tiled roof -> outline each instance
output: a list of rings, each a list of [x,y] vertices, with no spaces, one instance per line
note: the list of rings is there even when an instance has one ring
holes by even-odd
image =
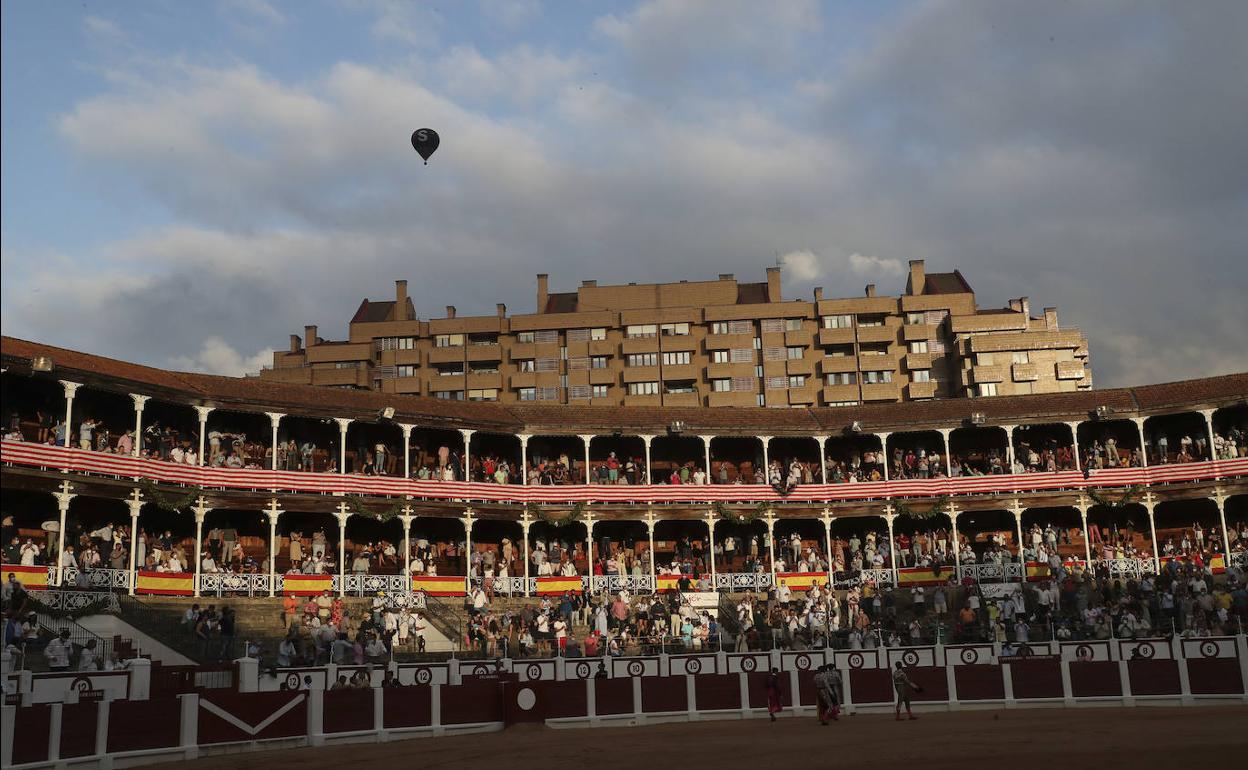
[[[548,295],[547,303],[545,308],[540,312],[549,313],[568,313],[577,312],[579,299],[578,294],[574,292],[569,293],[553,293]]]
[[[990,425],[1082,419],[1101,405],[1124,417],[1175,407],[1200,408],[1232,405],[1248,399],[1248,373],[1129,388],[1035,395],[945,399],[832,408],[781,409],[755,408],[623,407],[463,402],[373,392],[287,384],[257,379],[173,372],[3,336],[0,347],[6,365],[21,371],[36,356],[50,356],[56,365],[52,377],[84,382],[88,386],[120,392],[138,392],[193,404],[206,404],[249,411],[284,411],[293,415],[371,418],[384,407],[396,408],[396,421],[513,433],[538,429],[545,433],[608,433],[617,429],[626,432],[663,434],[675,420],[686,423],[686,436],[712,432],[718,435],[810,435],[839,433],[856,420],[864,431],[901,431],[962,425],[974,412],[982,412]]]
[[[972,289],[958,270],[951,273],[932,273],[926,274],[924,283],[923,294],[949,294],[972,293]]]

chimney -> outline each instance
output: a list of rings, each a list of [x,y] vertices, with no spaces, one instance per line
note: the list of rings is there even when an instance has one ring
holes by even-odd
[[[1044,313],[1045,329],[1048,331],[1059,331],[1059,327],[1057,313],[1057,308],[1044,308]]]
[[[719,281],[728,281],[735,280],[735,275],[731,273],[723,273],[719,274]]]
[[[597,281],[595,280],[582,280],[582,287],[597,287]]]
[[[498,318],[502,318],[506,316],[506,305],[503,303],[496,303],[496,310]]]
[[[456,307],[452,305],[446,305],[446,319],[454,319],[456,316]]]
[[[390,316],[390,320],[400,321],[401,320],[407,320],[407,312],[406,308],[408,296],[407,293],[407,280],[395,280],[395,303]]]
[[[767,268],[767,301],[776,303],[781,302],[781,268],[777,266]]]
[[[823,300],[823,287],[815,287],[813,291],[814,291],[814,297],[815,301],[819,301]]]
[[[924,293],[925,275],[924,260],[909,260],[909,276],[907,284],[907,295],[920,295]]]
[[[299,336],[291,333],[290,338],[289,349],[291,353],[296,353],[300,351],[301,347],[301,341]]]
[[[1012,311],[1018,312],[1023,314],[1029,318],[1030,311],[1029,298],[1025,297],[1010,300],[1009,304]]]
[[[317,326],[313,325],[305,326],[305,332],[304,339],[306,348],[310,348],[316,345],[318,340],[317,333]]]
[[[537,274],[537,302],[536,313],[545,313],[549,295],[548,288],[548,274]]]
[[[876,284],[868,284],[865,288],[865,297],[872,298],[876,297]]]

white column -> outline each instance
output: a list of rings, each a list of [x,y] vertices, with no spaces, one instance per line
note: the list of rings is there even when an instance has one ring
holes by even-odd
[[[62,481],[60,487],[60,491],[53,494],[57,501],[59,525],[57,554],[55,555],[56,573],[56,582],[58,586],[63,586],[63,556],[65,549],[65,540],[67,525],[67,514],[70,502],[77,496],[69,491],[73,488],[68,481]]]
[[[882,432],[874,434],[881,440],[881,448],[883,471],[883,477],[884,481],[888,482],[891,463],[891,459],[888,451],[887,440],[891,433],[887,432]]]
[[[712,591],[718,592],[717,581],[717,570],[715,562],[714,537],[714,531],[717,518],[714,510],[709,510],[706,514],[705,520],[708,526],[709,537],[708,538],[708,549],[710,565]]]
[[[945,450],[944,456],[946,468],[946,476],[951,477],[952,475],[951,456],[950,435],[953,429],[943,428],[938,430],[941,433]]]
[[[658,519],[652,511],[647,511],[645,518],[645,522],[648,530],[649,554],[649,558],[651,579],[651,591],[657,593],[657,555],[655,551],[655,541],[654,534]]]
[[[651,442],[657,436],[653,435],[641,435],[645,449],[645,474],[642,483],[647,485],[652,483],[651,452]]]
[[[584,447],[584,483],[590,483],[591,474],[590,473],[590,446],[595,434],[580,434],[579,437],[583,441]]]
[[[516,434],[520,442],[521,452],[521,485],[528,485],[528,481],[527,444],[532,435],[528,434]],[[526,570],[528,568],[526,559]],[[527,532],[527,526],[525,531]]]
[[[834,562],[832,556],[832,541],[831,530],[834,517],[830,508],[825,507],[822,511],[821,518],[825,528],[825,536],[828,582],[829,589],[833,588],[834,576]]]
[[[473,508],[469,507],[465,509],[464,516],[460,519],[464,526],[466,539],[465,542],[465,552],[464,556],[465,564],[464,572],[465,572],[466,591],[471,590],[471,569],[472,541],[471,534],[473,525],[475,521]]]
[[[1088,512],[1090,508],[1087,498],[1081,496],[1075,506],[1079,512],[1084,535],[1085,545],[1085,565],[1089,570],[1092,564],[1092,558],[1090,544],[1090,533],[1088,519]]]
[[[1011,509],[1015,519],[1018,554],[1018,559],[1021,571],[1021,582],[1026,582],[1027,578],[1026,562],[1024,558],[1024,546],[1023,537],[1022,516],[1025,510],[1021,505],[1019,499],[1013,499]]]
[[[1016,425],[1006,425],[1001,427],[1005,431],[1007,438],[1007,457],[1008,467],[1006,470],[1007,473],[1014,473],[1015,462],[1016,458],[1016,452],[1014,440],[1014,432],[1017,427]]]
[[[66,403],[65,428],[65,447],[69,448],[77,445],[77,440],[72,425],[73,403],[76,391],[83,384],[64,380],[59,380],[63,387]]]
[[[132,443],[132,456],[137,457],[141,456],[142,440],[142,416],[146,402],[149,400],[149,396],[131,393],[130,396],[134,402],[135,416],[135,424],[134,439]]]
[[[1220,525],[1224,549],[1224,566],[1229,569],[1230,565],[1230,550],[1229,535],[1227,528],[1225,514],[1225,504],[1227,497],[1220,488],[1216,488],[1214,496],[1210,499],[1213,499],[1218,508]]]
[[[1155,509],[1159,501],[1150,490],[1145,496],[1141,502],[1145,508],[1149,519],[1150,532],[1152,545],[1152,556],[1154,563],[1155,573],[1160,574],[1160,566],[1159,553],[1155,522]]]
[[[400,424],[399,426],[402,432],[403,450],[403,457],[404,479],[411,479],[410,450],[410,436],[412,431],[415,426],[410,424]]]
[[[129,564],[128,589],[128,595],[134,595],[136,580],[136,564],[139,536],[139,516],[143,503],[139,489],[134,489],[126,502],[130,511],[131,524],[128,560]]]
[[[411,524],[415,517],[412,514],[412,509],[409,505],[402,508],[403,512],[399,517],[403,525],[403,546],[404,560],[403,575],[407,578],[405,589],[411,591],[410,550],[410,530]]]
[[[470,447],[471,437],[477,431],[469,429],[460,429],[459,431],[462,437],[464,446],[463,465],[463,481],[470,481],[471,466],[470,459]]]
[[[954,548],[955,564],[955,570],[960,573],[960,539],[957,526],[957,518],[960,512],[955,506],[951,504],[948,513],[952,527],[952,539]]]
[[[339,596],[345,595],[346,557],[345,543],[346,527],[350,514],[345,503],[340,503],[336,515],[339,526]],[[345,435],[345,426],[343,434]]]
[[[757,436],[762,444],[764,475],[764,483],[770,484],[769,443],[773,436]]]
[[[212,407],[198,405],[194,407],[198,415],[198,451],[197,460],[200,467],[205,466],[205,459],[204,455],[206,436],[206,424],[208,416],[215,409]]]
[[[820,471],[818,476],[820,483],[824,484],[828,483],[826,472],[826,443],[830,437],[825,435],[814,436],[819,446],[819,467]]]
[[[201,594],[200,586],[202,566],[202,530],[206,514],[210,509],[204,505],[204,498],[200,495],[196,505],[191,508],[195,519],[195,540],[194,565],[193,571],[194,575],[194,596],[198,598]],[[223,555],[223,562],[228,555]]]
[[[533,520],[527,509],[522,512],[520,523],[522,527],[523,543],[523,562],[524,594],[529,596],[530,566],[530,530]]]
[[[1082,471],[1082,469],[1077,430],[1080,423],[1079,421],[1064,423],[1072,430],[1072,443],[1076,470]]]
[[[890,568],[892,572],[895,586],[898,582],[898,566],[896,555],[895,541],[894,522],[896,515],[893,511],[893,506],[889,505],[884,508],[884,516],[888,532],[888,541],[890,557]]]
[[[706,476],[706,481],[708,484],[712,483],[711,460],[711,441],[714,436],[702,435],[700,437],[704,445],[704,468]]]
[[[767,543],[773,587],[776,586],[776,569],[774,547],[774,529],[776,518],[773,510],[767,509],[764,519],[766,525],[768,542]]]
[[[269,522],[269,558],[268,562],[269,584],[269,596],[273,597],[276,593],[277,576],[275,567],[277,543],[277,528],[279,517],[283,512],[278,506],[276,498],[270,500],[269,507],[265,512]]]
[[[1142,417],[1135,417],[1131,420],[1136,424],[1139,440],[1141,461],[1142,467],[1148,467],[1147,448],[1144,426],[1146,418]]]
[[[1214,450],[1214,443],[1215,433],[1212,418],[1215,410],[1211,409],[1199,410],[1205,420],[1208,437],[1208,451],[1210,459],[1215,459]]]
[[[286,414],[275,412],[265,412],[271,421],[271,445],[272,453],[271,468],[274,472],[278,470],[278,437],[280,421]]]
[[[346,474],[346,446],[348,426],[353,420],[350,418],[334,418],[339,427],[340,453],[340,466],[339,470],[340,474]]]
[[[587,514],[584,521],[586,527],[587,561],[587,573],[588,578],[591,592],[593,588],[593,527],[596,522],[591,513]]]

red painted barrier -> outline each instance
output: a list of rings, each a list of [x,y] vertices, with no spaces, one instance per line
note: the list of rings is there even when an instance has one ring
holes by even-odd
[[[600,679],[595,681],[595,713],[601,716],[633,713],[634,703],[633,681],[630,677],[619,679]]]
[[[733,674],[706,674],[695,677],[695,692],[696,704],[699,711],[722,710],[735,710],[741,708],[741,688],[739,675]]]
[[[501,680],[465,680],[462,685],[441,688],[441,722],[448,725],[504,721],[503,701],[500,692]]]
[[[50,729],[50,717],[51,707],[43,703],[17,708],[13,733],[13,763],[18,764],[47,760]]]
[[[1005,696],[1003,673],[1001,667],[994,665],[966,665],[954,667],[954,677],[958,701],[1003,700]]]
[[[227,691],[206,691],[201,695],[198,717],[198,738],[200,743],[205,744],[271,739],[305,735],[307,727],[307,693],[292,691],[268,693],[238,693]]]
[[[383,723],[385,728],[390,729],[427,726],[432,724],[432,687],[417,685],[404,687],[388,688],[384,689],[384,700]]]
[[[1019,700],[1049,698],[1064,698],[1064,693],[1060,666],[1062,662],[1055,660],[1023,661],[1012,662],[1006,667],[1012,679],[1014,697]]]
[[[1209,659],[1190,659],[1186,661],[1188,668],[1190,690],[1193,694],[1200,695],[1223,694],[1244,694],[1244,688],[1238,658],[1211,658]]]
[[[1114,661],[1073,661],[1068,664],[1071,678],[1072,695],[1077,698],[1082,697],[1121,697],[1122,691],[1119,663]]]
[[[890,672],[882,669],[855,669],[848,672],[851,688],[851,696],[854,704],[867,704],[890,703],[894,702],[894,691]]]
[[[93,701],[88,703],[64,704],[62,708],[60,751],[60,758],[76,757],[94,755],[95,749],[98,703]]]
[[[689,707],[684,675],[679,677],[645,677],[641,679],[642,685],[642,711],[648,713],[678,711],[684,711]]]
[[[180,727],[181,701],[177,698],[143,701],[114,701],[110,703],[110,726],[108,740],[108,752],[133,751],[177,746],[180,742]]]
[[[508,682],[504,689],[506,700],[506,723],[543,722],[548,719],[582,717],[587,714],[587,699],[585,683],[581,680],[556,681]]]
[[[949,697],[948,684],[944,667],[925,667],[917,666],[907,668],[906,671],[912,681],[921,688],[921,692],[917,692],[911,697],[914,703],[947,701]]]
[[[1177,661],[1172,659],[1154,659],[1152,660],[1132,660],[1127,662],[1128,671],[1132,694],[1136,696],[1161,695],[1178,695],[1182,691]]]

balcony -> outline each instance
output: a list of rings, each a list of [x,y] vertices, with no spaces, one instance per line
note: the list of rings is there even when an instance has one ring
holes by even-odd
[[[787,360],[778,360],[774,361],[765,361],[763,364],[763,372],[765,377],[772,377],[787,376]]]
[[[664,393],[661,403],[665,406],[696,407],[701,405],[701,397],[699,393],[694,392],[692,393]]]
[[[638,338],[626,338],[622,344],[622,353],[625,355],[636,353],[658,352],[659,348],[659,341],[657,337],[642,337]]]
[[[930,369],[932,366],[932,361],[933,357],[931,353],[907,353],[905,356],[905,366],[910,371]]]
[[[594,384],[600,384],[613,385],[618,384],[619,379],[617,371],[609,368],[589,369],[589,383]]]
[[[722,407],[726,406],[737,407],[750,407],[757,406],[757,394],[750,392],[740,392],[730,391],[728,392],[713,392],[707,395],[707,406],[712,407]]]
[[[369,381],[369,369],[366,363],[348,368],[311,368],[311,384],[321,386],[348,386],[367,387],[371,385]]]
[[[752,348],[754,339],[753,334],[709,334],[705,339],[704,347],[707,351],[719,349],[744,348]]]
[[[1056,378],[1060,380],[1081,380],[1085,377],[1085,372],[1083,363],[1079,361],[1058,361],[1055,365],[1055,370]]]
[[[497,372],[489,373],[469,373],[467,376],[467,389],[502,389],[503,379],[501,373]]]
[[[428,379],[430,392],[464,390],[466,378],[464,374],[450,374],[446,375],[432,374]]]
[[[536,349],[536,345],[532,343],[517,343],[510,346],[509,351],[510,360],[514,361],[518,360],[535,359],[537,356]]]
[[[491,344],[471,344],[467,346],[467,359],[469,362],[482,361],[502,361],[502,349],[500,345],[496,343]]]
[[[820,392],[821,399],[823,404],[850,402],[855,402],[859,400],[860,393],[858,385],[827,385],[823,386]]]
[[[381,352],[380,363],[384,365],[410,365],[419,366],[423,364],[422,358],[424,353],[421,349],[414,349],[391,350]]]
[[[819,369],[822,374],[849,372],[858,372],[858,358],[853,356],[838,356],[836,357],[823,357],[819,363]]]
[[[788,391],[788,401],[789,405],[807,406],[815,404],[818,389],[816,385],[808,384],[806,386],[798,388],[790,388]]]
[[[659,366],[637,366],[635,367],[625,367],[623,371],[623,380],[625,383],[646,382],[659,381]]]
[[[849,328],[820,328],[818,335],[818,344],[821,346],[852,344],[855,342],[855,335],[853,327]]]
[[[860,343],[887,342],[891,343],[897,341],[898,336],[897,331],[897,327],[885,325],[886,326],[859,326],[857,329],[857,338]]]
[[[520,372],[509,375],[509,388],[524,388],[536,386],[536,376],[534,372]]]
[[[972,370],[972,384],[998,383],[1002,382],[1005,377],[1004,367],[1000,366],[974,366]]]
[[[448,347],[437,347],[429,349],[428,356],[428,360],[429,364],[461,362],[465,360],[465,348],[462,346],[452,346]]]
[[[937,390],[938,383],[933,381],[927,382],[912,382],[907,384],[907,394],[909,398],[914,400],[934,398]]]
[[[661,349],[666,352],[691,351],[697,351],[700,342],[692,335],[670,335],[661,338]]]
[[[789,347],[810,347],[812,343],[812,332],[808,330],[803,329],[794,331],[786,331],[784,337],[785,345]]]
[[[927,341],[934,340],[937,335],[938,326],[927,324],[910,324],[902,326],[903,340],[907,342],[914,341]]]
[[[898,382],[886,383],[862,384],[861,388],[862,392],[862,398],[864,402],[879,401],[896,401],[900,400],[901,393],[899,383]]]
[[[726,379],[736,377],[755,377],[755,363],[712,363],[707,366],[707,379]]]
[[[613,356],[618,355],[619,343],[609,340],[591,340],[588,344],[588,353],[592,356]]]
[[[1029,382],[1039,380],[1038,369],[1035,364],[1013,364],[1011,368],[1012,379],[1016,382]]]
[[[628,394],[624,396],[624,406],[661,406],[660,396],[656,394],[652,395],[636,395]]]
[[[813,359],[803,358],[801,359],[788,359],[786,362],[786,373],[790,375],[800,375],[813,376],[815,367]]]
[[[692,380],[696,381],[701,379],[701,367],[693,363],[689,364],[680,364],[666,365],[662,366],[662,376],[665,381]]]

